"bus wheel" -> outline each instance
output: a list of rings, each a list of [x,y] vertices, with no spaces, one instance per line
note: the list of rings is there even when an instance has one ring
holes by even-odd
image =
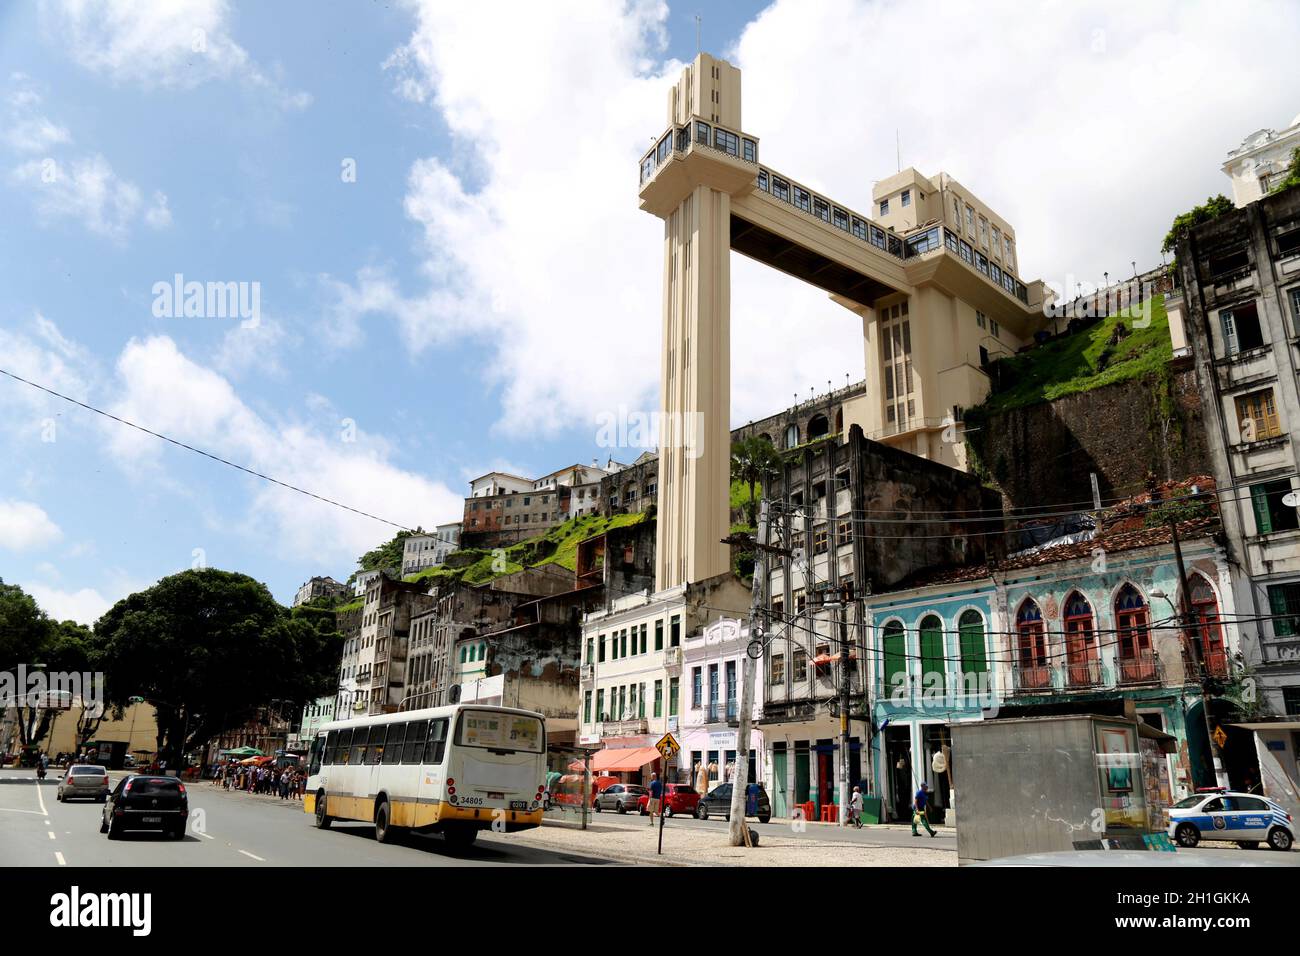
[[[315,805],[315,826],[319,829],[328,829],[332,822],[332,818],[326,814],[326,794],[322,789],[316,796]]]
[[[391,825],[391,813],[390,806],[387,800],[383,800],[378,805],[375,815],[375,835],[377,843],[386,844],[396,843],[401,832],[401,828]]]
[[[468,826],[450,826],[444,832],[444,840],[449,848],[460,850],[466,849],[474,844],[478,832],[476,828]]]

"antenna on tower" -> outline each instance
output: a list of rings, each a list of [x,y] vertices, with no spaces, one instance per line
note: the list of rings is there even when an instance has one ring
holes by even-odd
[[[701,34],[701,27],[702,17],[698,13],[695,17],[697,32],[697,55],[702,53]]]

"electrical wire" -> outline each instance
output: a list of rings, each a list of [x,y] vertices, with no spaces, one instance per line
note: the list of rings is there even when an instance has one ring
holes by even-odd
[[[406,531],[412,530],[405,525],[377,516],[262,473],[138,424],[29,380],[0,367],[0,374],[79,407],[244,473],[313,499],[372,520]]]

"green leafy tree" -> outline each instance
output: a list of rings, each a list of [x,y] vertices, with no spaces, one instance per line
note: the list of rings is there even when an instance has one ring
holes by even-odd
[[[51,621],[35,600],[18,586],[0,582],[0,669],[16,675],[20,664],[30,673],[38,668],[50,670],[61,669],[50,656],[58,625]],[[0,702],[0,710],[9,705],[15,706],[20,744],[26,746],[38,745],[46,736],[58,711],[23,696],[27,687],[15,687],[17,700]]]
[[[1291,161],[1285,176],[1269,193],[1275,194],[1284,190],[1300,185],[1300,147],[1296,147],[1292,152]]]
[[[749,500],[745,506],[750,526],[756,524],[756,487],[780,469],[780,456],[771,441],[761,436],[751,436],[733,442],[731,449],[731,478],[735,481],[741,481],[748,485]]]
[[[1181,233],[1201,223],[1213,220],[1234,208],[1232,202],[1223,194],[1207,198],[1205,203],[1175,217],[1162,245],[1162,251],[1167,254],[1175,253]]]
[[[303,703],[326,692],[332,685],[342,640],[331,619],[324,622],[293,614],[276,602],[264,585],[243,574],[213,569],[196,569],[173,575],[117,603],[95,625],[98,659],[105,673],[109,704],[122,708],[134,698],[142,698],[157,710],[159,755],[175,765],[183,753],[202,746],[223,730],[245,723],[274,698]]]

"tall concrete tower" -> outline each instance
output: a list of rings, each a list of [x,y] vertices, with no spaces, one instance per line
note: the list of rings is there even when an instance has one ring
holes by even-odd
[[[656,586],[658,591],[721,574],[729,570],[729,550],[720,540],[729,533],[730,251],[731,194],[754,188],[757,141],[744,137],[751,158],[742,159],[740,72],[726,63],[702,53],[685,70],[668,98],[668,127],[642,169],[641,206],[664,219],[663,324],[661,358],[661,413]]]

